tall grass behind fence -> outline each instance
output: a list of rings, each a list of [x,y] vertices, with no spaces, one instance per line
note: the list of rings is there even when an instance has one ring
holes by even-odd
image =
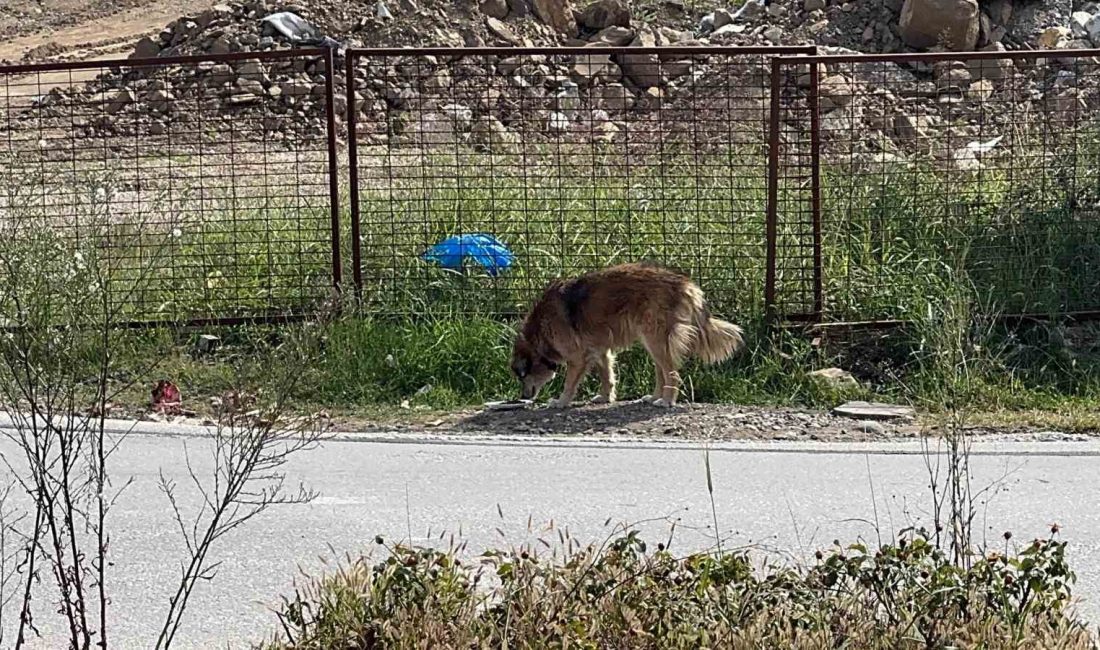
[[[283,96],[280,89],[304,71],[317,70],[317,88],[325,89],[324,52],[273,52],[139,62],[98,62],[0,67],[0,234],[13,240],[48,229],[75,255],[94,247],[97,270],[106,275],[109,298],[119,304],[113,311],[120,322],[229,321],[315,312],[331,295],[335,271],[332,234],[325,95]]]
[[[701,282],[716,309],[731,313],[762,313],[767,185],[768,56],[791,49],[648,50],[637,48],[579,48],[572,50],[482,50],[453,59],[405,51],[353,50],[349,67],[356,91],[376,110],[359,117],[353,201],[359,200],[362,292],[369,309],[392,313],[454,312],[492,314],[521,314],[550,280],[621,262],[649,259],[680,268]],[[456,269],[424,255],[451,236],[489,234],[516,255],[512,266],[488,269],[473,259]]]
[[[820,127],[816,152],[820,163],[819,240],[825,320],[874,320],[903,318],[942,293],[944,283],[966,278],[991,307],[1005,314],[1062,314],[1094,311],[1100,308],[1097,168],[1100,152],[1096,54],[921,55],[866,57],[815,57],[819,77]],[[784,68],[785,120],[796,125],[809,122],[808,66],[791,61]],[[813,241],[814,205],[805,190],[785,222],[801,229],[801,241]],[[813,248],[779,246],[780,265],[808,268]],[[789,147],[802,152],[812,149],[812,132],[800,128]],[[804,293],[793,298],[795,308],[810,302]]]

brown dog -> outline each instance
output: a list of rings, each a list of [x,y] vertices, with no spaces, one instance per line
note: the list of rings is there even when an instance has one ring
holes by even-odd
[[[740,327],[710,316],[701,289],[683,274],[649,264],[623,264],[572,279],[553,281],[531,310],[514,345],[511,368],[522,384],[523,399],[535,399],[543,386],[553,378],[560,364],[566,364],[565,388],[559,398],[550,402],[550,407],[569,407],[583,378],[593,366],[599,373],[602,389],[593,402],[608,403],[615,401],[614,352],[641,342],[657,366],[654,392],[642,399],[660,406],[674,406],[679,393],[681,365],[687,356],[694,355],[706,363],[720,363],[745,346]]]

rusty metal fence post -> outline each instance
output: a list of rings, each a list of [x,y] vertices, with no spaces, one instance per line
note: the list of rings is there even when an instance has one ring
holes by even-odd
[[[776,308],[778,195],[780,155],[781,82],[782,64],[777,56],[770,61],[770,93],[769,116],[767,131],[768,135],[768,176],[766,212],[765,309],[767,319],[770,323],[778,316]]]

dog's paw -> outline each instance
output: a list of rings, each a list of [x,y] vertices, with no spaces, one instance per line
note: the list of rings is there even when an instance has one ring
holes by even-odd
[[[557,399],[552,399],[548,402],[547,407],[553,409],[565,409],[571,407],[571,402],[559,398]]]
[[[590,404],[610,404],[615,402],[615,395],[609,396],[597,395],[590,399]]]

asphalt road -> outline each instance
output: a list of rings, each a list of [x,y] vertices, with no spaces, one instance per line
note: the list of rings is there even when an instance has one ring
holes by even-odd
[[[274,631],[275,618],[269,610],[291,587],[300,570],[316,571],[328,560],[371,549],[376,534],[425,542],[427,532],[449,531],[466,540],[473,551],[501,542],[499,527],[510,544],[533,540],[539,533],[528,532],[528,517],[538,524],[552,521],[582,540],[599,540],[610,534],[604,523],[651,520],[641,526],[649,540],[666,539],[671,519],[679,519],[674,545],[681,550],[708,548],[714,541],[702,452],[699,448],[560,444],[334,441],[298,457],[288,468],[291,479],[304,481],[322,495],[311,504],[274,509],[228,537],[215,550],[223,565],[214,582],[200,584],[176,648],[241,647]],[[835,539],[876,541],[883,534],[929,520],[926,459],[912,445],[818,446],[737,445],[715,448],[711,455],[718,523],[727,545],[754,544],[803,558]],[[150,648],[178,573],[181,538],[157,484],[159,472],[179,482],[185,508],[195,507],[197,494],[186,489],[185,446],[199,476],[210,474],[209,440],[184,437],[131,435],[114,458],[114,476],[135,478],[113,510],[112,648]],[[1095,470],[1100,446],[1090,443],[1036,445],[992,445],[973,458],[975,486],[993,486],[992,497],[979,513],[978,524],[999,545],[1001,532],[1011,529],[1020,541],[1046,533],[1052,521],[1060,523],[1078,574],[1083,613],[1100,623],[1100,473]],[[44,637],[31,647],[61,648],[59,622],[50,618],[52,591],[39,592],[36,618]],[[11,442],[3,441],[0,452],[11,455]],[[14,620],[7,612],[5,628]]]

